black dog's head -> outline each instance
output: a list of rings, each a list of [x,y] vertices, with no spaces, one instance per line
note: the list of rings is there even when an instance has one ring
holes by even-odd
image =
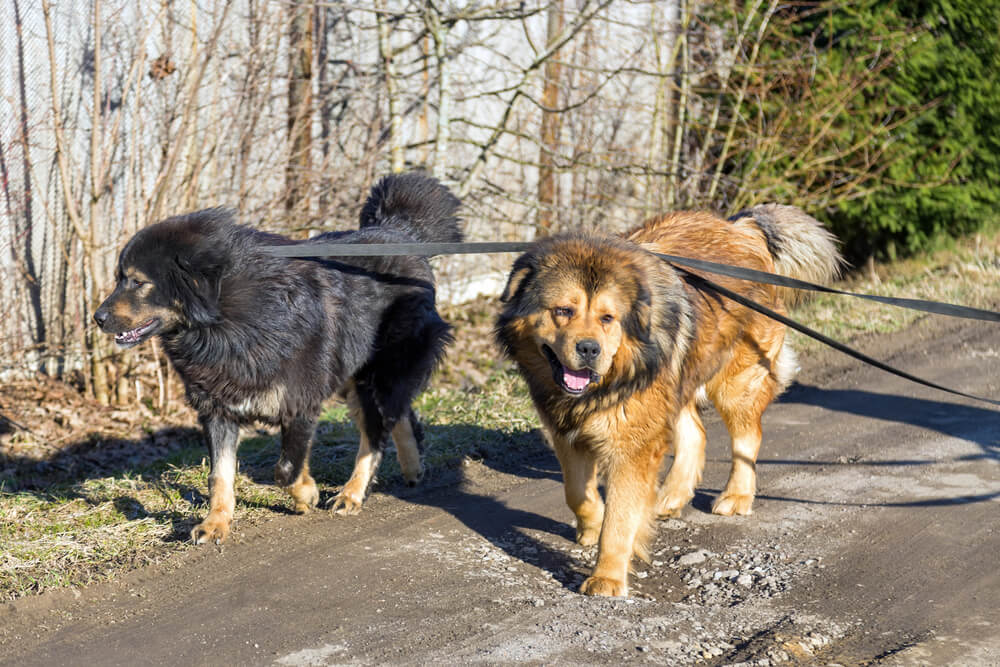
[[[209,209],[168,219],[140,230],[128,243],[120,254],[116,271],[117,283],[114,290],[95,312],[94,319],[103,331],[115,335],[115,342],[122,347],[132,347],[155,335],[167,334],[182,328],[210,326],[220,320],[219,302],[221,279],[226,267],[228,254],[222,246],[226,230],[234,227],[231,213],[222,209]]]

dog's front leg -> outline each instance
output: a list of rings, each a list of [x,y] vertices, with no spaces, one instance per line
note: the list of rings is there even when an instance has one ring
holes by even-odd
[[[554,435],[549,437],[562,469],[566,502],[576,517],[576,541],[583,546],[592,546],[598,542],[604,517],[604,504],[599,493],[596,471],[596,461],[594,453],[585,447],[575,447],[558,435]]]
[[[234,422],[218,416],[201,416],[201,421],[210,454],[211,468],[208,482],[210,501],[210,511],[207,517],[192,530],[191,536],[196,545],[212,541],[219,545],[228,535],[235,508],[234,483],[237,463],[236,454],[238,442],[238,425]]]
[[[600,536],[598,559],[593,574],[582,583],[580,592],[587,595],[614,596],[628,596],[627,577],[632,556],[636,553],[645,558],[647,545],[652,529],[652,512],[656,494],[655,479],[658,461],[653,463],[640,461],[642,455],[625,455],[611,461],[607,471],[605,512]]]
[[[284,487],[294,501],[294,510],[302,514],[307,513],[317,505],[319,495],[316,483],[310,475],[308,462],[316,421],[307,417],[297,416],[282,422],[282,448],[279,460],[275,467],[275,479],[278,484]]]

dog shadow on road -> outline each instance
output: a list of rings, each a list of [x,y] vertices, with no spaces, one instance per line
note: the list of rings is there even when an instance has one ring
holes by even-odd
[[[914,426],[937,432],[943,435],[974,443],[981,449],[980,453],[956,457],[956,461],[968,461],[985,459],[1000,460],[1000,411],[955,403],[860,390],[822,389],[817,387],[796,383],[778,400],[782,404],[803,404],[863,417]],[[928,461],[905,461],[900,464],[933,463]]]
[[[513,559],[539,568],[548,573],[565,588],[575,590],[589,569],[588,564],[568,552],[581,549],[576,543],[571,513],[565,508],[565,518],[555,519],[532,510],[530,500],[520,506],[497,497],[496,488],[510,488],[529,480],[553,480],[561,486],[562,478],[558,461],[536,430],[503,432],[464,424],[460,425],[429,425],[425,427],[428,442],[427,457],[433,460],[435,447],[440,443],[462,443],[468,453],[445,466],[430,466],[427,479],[419,486],[412,489],[398,483],[383,491],[409,503],[438,508],[450,514],[472,531]],[[562,542],[565,550],[554,546],[553,542]]]
[[[761,466],[780,465],[823,466],[848,465],[895,468],[932,466],[947,463],[987,461],[1000,462],[1000,411],[963,404],[861,390],[827,389],[796,383],[778,400],[779,404],[799,404],[882,421],[923,428],[941,435],[974,444],[978,450],[942,458],[926,456],[902,459],[877,459],[878,449],[872,448],[871,455],[841,457],[838,461],[818,460],[761,459]],[[1000,497],[1000,490],[980,493],[963,494],[914,501],[841,503],[829,501],[823,504],[842,504],[897,507],[957,505],[987,501]],[[771,497],[771,499],[816,503],[817,501]]]
[[[182,542],[190,539],[190,531],[201,518],[208,503],[207,472],[208,452],[204,445],[201,429],[187,426],[166,426],[155,431],[134,437],[90,433],[51,449],[46,457],[12,452],[0,453],[0,494],[28,494],[40,501],[57,507],[71,501],[82,501],[86,507],[93,508],[108,502],[128,521],[151,519],[160,524],[169,523],[172,530],[163,538],[165,542]],[[238,503],[290,515],[292,510],[285,505],[256,498],[238,497]],[[263,475],[248,465],[243,471],[256,481]],[[246,443],[255,439],[251,437],[242,439]],[[253,450],[244,458],[252,458]],[[273,461],[267,468],[273,470]]]

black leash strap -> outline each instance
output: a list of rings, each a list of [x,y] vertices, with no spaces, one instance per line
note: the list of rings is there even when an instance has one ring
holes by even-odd
[[[862,353],[840,342],[830,338],[810,328],[703,277],[680,268],[693,285],[718,293],[746,307],[756,311],[854,358],[884,371],[925,386],[959,396],[983,402],[1000,407],[1000,401],[969,394],[934,383],[895,368]]]
[[[305,242],[267,247],[266,251],[276,256],[295,258],[379,256],[425,256],[514,252],[524,252],[535,244],[526,242],[446,243],[415,243],[373,244],[356,243]],[[886,297],[844,291],[761,271],[661,253],[652,253],[666,261],[678,265],[725,276],[779,286],[862,298],[897,307],[962,318],[1000,322],[1000,313],[951,304],[913,299]],[[777,321],[858,360],[905,379],[944,392],[1000,407],[1000,401],[969,394],[928,381],[883,363],[703,277],[680,267],[674,267],[686,275],[692,284],[715,292]]]
[[[938,302],[914,299],[889,297],[850,292],[807,282],[788,277],[741,267],[735,267],[718,263],[660,253],[653,253],[661,258],[673,263],[717,274],[740,279],[798,289],[842,295],[865,299],[902,308],[955,317],[1000,322],[1000,313],[992,311]]]
[[[297,258],[312,257],[402,256],[423,256],[427,257],[441,255],[501,253],[508,252],[522,252],[528,250],[533,244],[529,242],[488,242],[466,243],[352,243],[348,244],[324,242],[309,243],[304,242],[291,245],[271,246],[264,249],[269,253],[277,256]]]
[[[652,253],[674,264],[734,278],[796,289],[862,298],[891,306],[954,317],[1000,322],[1000,313],[992,311],[945,303],[915,299],[879,296],[845,291],[771,273],[697,259],[661,253]],[[296,258],[319,257],[397,256],[405,255],[416,256],[517,252],[524,252],[534,245],[530,242],[434,243],[409,243],[373,244],[355,243],[305,242],[296,244],[266,247],[266,251],[277,256]]]

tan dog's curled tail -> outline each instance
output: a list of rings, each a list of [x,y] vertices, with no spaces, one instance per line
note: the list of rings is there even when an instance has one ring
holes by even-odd
[[[836,238],[818,221],[797,207],[772,203],[758,205],[740,212],[728,219],[736,225],[752,220],[764,235],[768,249],[774,259],[777,273],[795,279],[825,285],[838,277],[845,263],[837,248]],[[805,292],[787,288],[780,288],[785,305],[791,305],[801,300]]]

